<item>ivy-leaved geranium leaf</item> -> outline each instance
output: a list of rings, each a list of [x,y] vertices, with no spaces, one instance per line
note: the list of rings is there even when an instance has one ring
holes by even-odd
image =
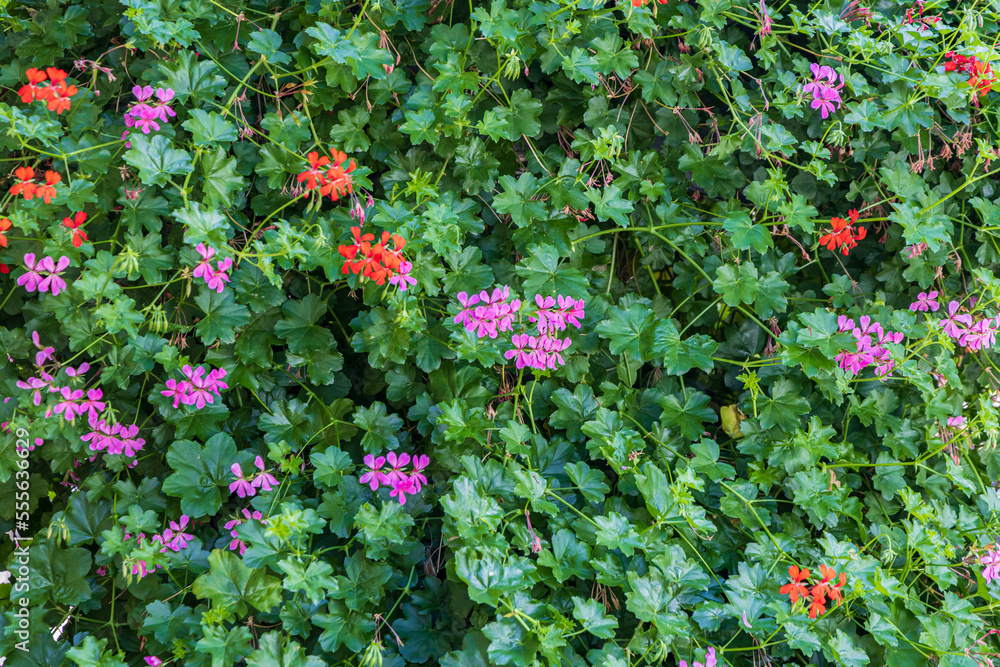
[[[771,271],[759,281],[760,290],[754,300],[754,309],[757,315],[763,319],[770,317],[772,313],[777,312],[784,313],[787,307],[787,300],[784,294],[789,288],[789,283],[783,279],[777,271]]]
[[[371,117],[369,112],[361,105],[352,110],[341,110],[338,114],[339,123],[333,126],[330,131],[330,137],[339,145],[341,150],[351,153],[358,151],[367,151],[371,143],[366,133],[365,128]]]
[[[224,344],[229,344],[235,341],[238,329],[249,322],[249,311],[246,307],[236,302],[231,290],[226,290],[221,293],[203,287],[194,300],[195,304],[204,311],[204,315],[195,326],[200,339],[205,345],[212,345],[217,339]]]
[[[463,547],[455,553],[455,571],[459,579],[467,585],[469,598],[475,602],[497,607],[501,598],[523,589],[529,582],[528,576],[535,571],[535,564],[526,558],[507,554],[494,547],[485,547],[475,548]]]
[[[766,226],[755,224],[745,210],[730,211],[723,221],[723,229],[731,234],[733,243],[736,248],[743,250],[752,248],[763,254],[773,246],[770,230]]]
[[[649,348],[652,341],[655,317],[651,309],[646,304],[634,303],[629,306],[628,310],[615,306],[610,307],[607,312],[605,321],[600,323],[596,328],[597,333],[603,338],[610,340],[609,349],[613,355],[620,355],[627,350],[637,359],[644,359],[644,354]]]
[[[291,62],[291,57],[287,54],[280,51],[282,43],[281,36],[276,32],[270,29],[265,28],[251,31],[251,36],[246,45],[248,51],[262,55],[269,62],[276,64],[282,64]]]
[[[715,291],[722,296],[724,302],[732,308],[743,303],[751,303],[760,291],[757,267],[749,262],[743,262],[738,265],[734,264],[722,264],[717,270],[716,277],[713,284]]]
[[[528,138],[533,138],[540,132],[541,126],[539,119],[543,106],[541,102],[533,98],[530,89],[518,89],[511,96],[509,108],[505,107],[507,122],[507,138],[512,141],[519,139],[522,135]]]
[[[287,149],[281,152],[287,155],[289,151],[296,152],[300,143],[310,138],[309,119],[302,113],[297,111],[280,115],[275,112],[267,112],[261,122],[261,127],[265,130],[272,141]],[[307,164],[302,160],[302,164]]]
[[[276,578],[267,574],[262,570],[248,568],[239,557],[231,552],[215,549],[208,557],[210,571],[198,577],[193,583],[193,592],[198,599],[210,599],[214,608],[223,610],[226,617],[233,615],[246,616],[250,607],[266,613],[281,602],[281,582]]]
[[[681,375],[696,367],[708,373],[715,367],[712,357],[720,345],[714,340],[705,334],[696,334],[682,340],[676,327],[671,319],[665,317],[657,323],[653,333],[651,357],[663,357],[664,371],[670,375]]]
[[[106,648],[108,638],[95,639],[94,635],[89,635],[79,644],[66,651],[66,657],[70,658],[79,667],[126,667],[126,663],[118,655]]]
[[[541,189],[537,178],[529,172],[524,172],[517,180],[513,176],[505,175],[499,179],[499,184],[502,188],[502,192],[493,198],[493,207],[500,213],[510,215],[514,224],[520,227],[526,227],[536,221],[547,219],[547,207],[541,199]]]
[[[164,480],[162,490],[166,495],[179,498],[182,512],[194,518],[214,515],[222,506],[224,489],[228,498],[228,485],[233,479],[230,467],[236,460],[237,451],[233,437],[224,433],[217,433],[210,438],[203,447],[194,441],[178,440],[170,444],[166,456],[167,464],[174,472]]]
[[[830,638],[827,644],[825,653],[839,664],[845,667],[863,667],[869,663],[870,659],[867,653],[856,646],[849,635],[842,630],[838,628],[835,637]]]
[[[660,397],[657,402],[663,410],[662,419],[664,426],[677,428],[683,437],[693,440],[699,440],[704,430],[703,424],[707,422],[716,422],[718,418],[714,411],[707,407],[711,399],[708,395],[698,391],[688,391],[683,403],[676,395],[671,394]]]
[[[130,137],[132,146],[125,154],[124,158],[127,164],[139,170],[139,177],[145,185],[166,185],[168,177],[189,174],[193,169],[192,159],[188,152],[174,148],[170,140],[162,134],[147,136],[140,133],[133,133]]]
[[[52,540],[44,539],[31,545],[28,555],[24,560],[30,560],[31,568],[31,584],[30,593],[35,600],[40,600],[47,596],[56,604],[74,606],[89,600],[91,596],[91,590],[86,578],[92,564],[91,551],[81,547],[64,547]]]
[[[581,461],[566,466],[565,470],[570,479],[587,501],[602,503],[606,494],[611,491],[606,483],[604,474],[599,470],[592,469],[589,465]]]
[[[757,401],[759,412],[760,426],[766,430],[776,425],[785,430],[794,430],[799,423],[802,415],[808,414],[810,407],[809,403],[801,394],[800,387],[793,380],[786,378],[780,378],[770,387],[769,396],[761,396]]]
[[[361,443],[366,452],[373,453],[394,450],[399,444],[396,434],[403,426],[403,420],[396,415],[388,413],[384,404],[376,400],[369,409],[359,405],[354,414],[353,423],[358,427],[365,431]]]
[[[595,206],[594,212],[599,220],[612,220],[619,226],[624,228],[629,226],[630,221],[629,216],[633,209],[633,203],[622,196],[622,191],[617,185],[613,184],[603,188],[588,188],[585,195]]]
[[[204,180],[203,187],[206,204],[210,207],[215,207],[232,204],[232,193],[243,188],[243,178],[236,170],[236,158],[228,156],[223,148],[217,147],[214,152],[207,152],[202,155],[200,163]]]
[[[399,131],[410,136],[410,140],[415,144],[426,142],[432,145],[436,143],[438,137],[436,116],[432,110],[425,107],[417,110],[406,110],[404,114],[405,122],[399,127]]]
[[[584,599],[576,596],[572,598],[574,607],[573,612],[573,617],[580,622],[583,628],[591,634],[604,639],[613,639],[618,624],[617,619],[606,614],[605,607],[594,599]]]
[[[327,312],[327,303],[315,294],[310,294],[300,300],[290,299],[283,304],[281,310],[285,317],[275,324],[275,334],[287,342],[289,350],[300,355],[315,349],[331,349],[337,347],[334,338],[329,329],[316,325]]]
[[[297,642],[289,638],[278,631],[271,631],[260,637],[256,650],[246,658],[247,667],[324,667],[328,663],[319,657],[312,655],[307,655],[305,649]],[[227,661],[227,666],[233,663]]]
[[[799,194],[792,194],[789,200],[779,205],[778,211],[785,219],[785,223],[791,227],[807,233],[814,233],[816,222],[816,217],[818,213],[817,209],[810,204],[805,197]]]
[[[193,51],[185,49],[178,51],[176,58],[160,61],[158,67],[167,75],[162,87],[173,89],[177,100],[182,103],[192,96],[205,100],[220,96],[225,89],[226,81],[221,75],[218,67],[213,60],[206,58],[198,59]],[[129,137],[136,136],[133,132]]]
[[[598,546],[606,546],[609,550],[620,549],[625,556],[631,557],[637,549],[642,548],[643,542],[639,535],[627,518],[620,514],[612,512],[605,516],[594,517],[594,521],[597,526],[596,537]]]
[[[212,656],[212,663],[213,667],[220,665],[231,665],[243,659],[252,652],[250,631],[246,626],[238,625],[227,630],[223,625],[212,625],[204,628],[204,636],[195,643],[195,650]]]
[[[528,298],[536,294],[548,295],[559,294],[579,299],[586,296],[589,283],[581,271],[573,267],[561,266],[558,250],[549,245],[530,245],[528,249],[528,256],[515,267],[515,271],[524,281],[524,289]]]
[[[190,202],[187,207],[173,211],[173,216],[184,225],[184,242],[193,246],[202,243],[209,247],[221,248],[228,242],[229,222],[218,210],[204,206],[198,202]]]
[[[236,141],[238,137],[236,126],[216,112],[208,112],[201,109],[191,109],[187,120],[182,123],[183,128],[192,133],[195,145],[208,146]]]

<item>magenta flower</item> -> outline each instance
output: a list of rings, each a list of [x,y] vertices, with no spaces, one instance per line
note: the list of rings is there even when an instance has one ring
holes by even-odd
[[[160,392],[164,397],[173,398],[173,405],[175,409],[180,405],[194,405],[198,409],[214,402],[214,397],[220,396],[221,390],[230,388],[222,379],[228,373],[223,369],[216,369],[206,373],[204,367],[193,368],[189,365],[184,365],[181,370],[186,379],[179,381],[169,378],[166,383],[167,389]]]
[[[527,334],[515,334],[510,338],[514,348],[505,352],[504,355],[507,360],[515,359],[515,367],[518,369],[534,366],[534,346],[536,343],[535,339]]]
[[[386,474],[392,484],[406,478],[406,474],[402,471],[410,461],[410,454],[404,453],[398,455],[394,452],[389,452],[385,458],[390,466],[390,471]]]
[[[940,307],[936,299],[938,295],[938,291],[933,291],[929,293],[922,292],[918,294],[917,301],[910,304],[909,309],[912,311],[929,312],[927,311],[936,312]]]
[[[53,358],[54,348],[52,347],[44,347],[41,345],[39,336],[37,331],[33,331],[31,336],[33,343],[38,350],[40,350],[36,355],[35,360],[36,366],[42,367],[46,361]]]
[[[51,289],[52,294],[55,296],[66,289],[66,282],[59,276],[70,264],[71,260],[65,256],[61,256],[57,263],[50,257],[46,257],[41,260],[38,265],[39,270],[47,273],[38,285],[38,292],[46,292]]]
[[[87,391],[87,398],[81,401],[76,409],[77,413],[81,415],[88,411],[93,416],[97,415],[105,409],[106,405],[102,400],[104,394],[100,388],[96,388]]]
[[[413,482],[414,489],[414,493],[419,492],[422,487],[427,485],[428,482],[426,477],[423,473],[423,470],[426,469],[430,462],[429,456],[424,455],[414,455],[412,461],[413,467],[408,478]]]
[[[586,315],[584,309],[585,303],[583,299],[577,301],[570,297],[565,297],[560,294],[557,298],[558,307],[562,314],[564,320],[578,329],[582,327],[581,319]]]
[[[995,580],[1000,580],[1000,543],[989,545],[987,552],[980,558],[980,563],[985,566],[982,575],[986,582],[990,583]]]
[[[143,659],[149,667],[160,667],[163,663],[158,657],[154,656],[148,656]]]
[[[235,492],[240,498],[256,496],[256,489],[249,479],[245,478],[239,463],[233,463],[230,468],[232,473],[238,478],[228,486],[231,493]]]
[[[388,485],[392,483],[392,478],[381,471],[386,461],[384,456],[375,457],[373,454],[367,454],[363,460],[367,470],[359,479],[359,484],[368,484],[372,491],[376,491],[380,485]]]
[[[70,377],[77,377],[82,375],[89,371],[90,367],[89,363],[83,362],[79,367],[75,369],[71,367],[66,367],[65,372]]]
[[[239,536],[236,527],[252,519],[260,522],[266,525],[267,521],[263,516],[261,512],[256,510],[251,513],[249,509],[243,507],[242,512],[245,519],[237,517],[224,524],[224,528],[230,531],[230,535],[234,538],[229,545],[229,550],[239,550],[241,557],[245,554],[248,548],[246,544]]]
[[[965,422],[966,421],[964,416],[958,416],[956,417],[948,417],[946,423],[948,427],[964,428]]]
[[[278,482],[274,476],[266,472],[266,469],[262,457],[258,455],[255,459],[254,464],[260,471],[253,480],[252,485],[256,488],[261,488],[265,492],[270,491],[272,487],[278,486]]]
[[[59,393],[63,400],[57,403],[53,407],[53,411],[57,414],[62,415],[68,421],[73,422],[79,410],[78,401],[82,398],[84,394],[83,390],[73,390],[68,387],[62,387]]]
[[[406,500],[406,494],[413,494],[417,492],[417,490],[414,485],[414,481],[410,478],[403,476],[402,478],[396,479],[393,483],[392,490],[389,495],[398,499],[400,505],[405,504]]]
[[[820,110],[822,119],[826,119],[831,113],[840,108],[842,101],[840,91],[844,85],[844,76],[839,74],[839,85],[837,73],[830,67],[825,65],[821,66],[816,62],[809,67],[813,76],[813,80],[805,84],[802,89],[803,93],[812,96],[811,108]]]
[[[157,102],[150,107],[153,117],[157,118],[163,122],[168,122],[168,117],[175,117],[176,113],[168,105],[173,100],[175,93],[172,89],[156,88],[156,94]]]
[[[717,659],[714,647],[710,647],[706,655],[706,660],[704,664],[696,661],[692,662],[694,667],[717,667]],[[679,660],[679,667],[688,667],[688,663],[684,660]]]
[[[960,339],[965,333],[964,327],[972,326],[972,317],[968,314],[958,314],[961,304],[957,301],[951,301],[948,305],[948,314],[942,321],[944,333],[949,336],[955,339]]]
[[[28,253],[24,255],[24,262],[27,269],[27,272],[18,278],[17,283],[20,286],[24,286],[28,292],[34,292],[42,281],[43,277],[40,272],[41,266],[40,262],[36,264],[36,257],[34,253]]]
[[[409,286],[416,285],[417,280],[409,274],[412,268],[412,263],[405,260],[401,260],[398,273],[389,278],[389,283],[397,287],[401,292],[405,292]]]

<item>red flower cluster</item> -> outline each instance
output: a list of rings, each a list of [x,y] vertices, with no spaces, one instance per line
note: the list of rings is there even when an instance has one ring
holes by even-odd
[[[852,228],[858,220],[859,214],[855,208],[849,211],[850,221],[836,217],[831,218],[832,231],[820,237],[820,244],[835,252],[839,247],[843,255],[847,255],[850,250],[857,246],[857,241],[864,239],[866,235],[865,227]]]
[[[47,204],[51,203],[51,199],[56,195],[56,185],[61,181],[61,177],[56,171],[46,171],[44,183],[35,183],[35,170],[30,167],[20,167],[14,173],[17,181],[10,189],[10,193],[15,196],[22,195],[25,200],[30,200],[36,197],[40,198]]]
[[[74,218],[64,217],[63,222],[64,226],[72,230],[72,243],[74,247],[79,248],[84,242],[89,240],[85,231],[81,227],[88,217],[85,212],[80,211],[75,214]]]
[[[0,247],[8,247],[8,240],[6,236],[6,232],[11,228],[12,224],[8,218],[4,217],[0,217]]]
[[[635,7],[639,7],[647,4],[648,0],[632,0],[632,5]],[[667,4],[668,0],[656,0],[660,4]]]
[[[833,583],[837,575],[836,571],[824,565],[820,565],[821,581],[810,586],[808,582],[810,575],[808,568],[802,570],[793,565],[788,570],[791,581],[780,588],[780,594],[788,595],[792,604],[796,604],[800,598],[804,601],[809,601],[809,617],[813,619],[825,613],[827,599],[836,600],[838,605],[842,600],[842,593],[841,588],[846,584],[846,574],[840,573],[838,583]]]
[[[402,256],[402,251],[407,241],[399,235],[383,231],[379,242],[374,244],[375,234],[362,234],[359,226],[350,229],[355,241],[353,245],[340,245],[338,250],[342,256],[346,258],[342,270],[343,274],[353,273],[372,280],[378,285],[383,285],[387,279],[391,279],[400,269],[401,262],[405,261]],[[390,239],[395,248],[389,247]]]
[[[27,104],[33,101],[46,101],[48,109],[59,114],[70,109],[70,100],[78,91],[75,85],[66,84],[67,73],[60,69],[49,67],[43,71],[36,68],[29,68],[26,72],[28,83],[20,88],[18,92],[23,103]],[[48,85],[40,85],[48,80]]]
[[[345,194],[352,191],[353,183],[350,174],[357,167],[353,159],[348,161],[347,155],[339,151],[334,151],[331,158],[324,156],[320,158],[318,152],[313,151],[306,156],[311,166],[299,174],[297,178],[298,182],[305,182],[306,191],[318,188],[321,196],[329,195],[334,202]],[[347,162],[347,167],[342,166]]]
[[[949,52],[945,55],[948,59],[944,68],[948,72],[959,72],[969,74],[968,84],[979,91],[976,101],[987,93],[997,81],[997,77],[993,73],[990,65],[973,56],[965,56],[959,55],[954,52]]]

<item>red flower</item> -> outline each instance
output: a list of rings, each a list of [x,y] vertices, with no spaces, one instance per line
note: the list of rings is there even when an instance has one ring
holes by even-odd
[[[857,241],[864,239],[866,235],[866,229],[862,227],[855,229],[851,228],[858,220],[859,215],[857,209],[852,209],[849,213],[850,221],[836,217],[831,218],[832,232],[820,237],[820,244],[833,251],[840,248],[843,255],[847,255],[849,250],[857,246]]]
[[[800,571],[798,567],[793,565],[788,568],[789,575],[792,580],[791,582],[781,587],[780,593],[784,595],[788,594],[792,604],[796,603],[800,597],[807,598],[809,594],[808,588],[801,583],[809,578],[809,569],[804,569]]]
[[[8,265],[3,263],[0,263],[0,274],[6,274],[10,273],[10,269]]]
[[[36,100],[46,99],[48,92],[48,88],[36,85],[44,82],[47,78],[46,73],[35,68],[29,68],[26,72],[28,83],[20,88],[18,92],[21,98],[22,103],[26,104]]]
[[[46,72],[53,85],[65,80],[68,76],[66,72],[57,68],[49,67],[46,68]]]
[[[320,158],[318,152],[313,151],[308,154],[307,158],[310,164],[310,168],[300,173],[297,178],[298,182],[306,181],[305,188],[310,191],[321,185],[325,185],[326,181],[323,172],[321,168],[329,164],[330,160],[327,156]]]
[[[38,185],[35,194],[41,198],[47,204],[51,203],[51,199],[56,195],[56,189],[54,186],[61,182],[61,177],[56,171],[47,171],[45,175],[45,184]]]
[[[350,173],[355,170],[356,165],[353,159],[348,162],[346,170],[342,165],[348,159],[346,154],[338,151],[333,151],[333,167],[326,172],[324,186],[319,190],[322,196],[329,195],[334,202],[348,192],[353,192],[353,183]]]
[[[398,271],[403,260],[402,250],[407,241],[400,236],[383,231],[379,243],[372,245],[376,237],[372,234],[361,235],[360,227],[351,227],[355,242],[351,245],[341,245],[337,249],[346,260],[341,271],[345,274],[352,273],[366,279],[370,279],[378,285],[382,285]],[[388,247],[390,240],[395,248]]]
[[[63,224],[72,231],[72,243],[74,247],[79,248],[84,241],[89,241],[85,231],[81,229],[82,224],[87,220],[87,214],[81,211],[76,213],[73,219],[67,217],[63,219]]]
[[[8,243],[8,239],[6,238],[5,233],[12,225],[11,221],[7,218],[3,217],[4,218],[0,218],[0,247],[7,247]]]
[[[67,85],[64,81],[60,81],[49,88],[50,93],[47,106],[50,111],[55,111],[58,115],[70,108],[70,100],[79,90],[73,85]]]
[[[38,186],[33,181],[35,175],[32,167],[22,167],[15,169],[15,177],[19,180],[10,188],[10,193],[15,196],[21,194],[25,200],[31,200],[34,196]]]
[[[826,610],[825,603],[825,597],[821,593],[818,595],[814,595],[809,607],[809,618],[814,619],[819,615],[824,614]]]

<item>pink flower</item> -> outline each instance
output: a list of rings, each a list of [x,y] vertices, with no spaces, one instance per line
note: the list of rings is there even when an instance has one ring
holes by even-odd
[[[926,311],[936,312],[940,307],[936,299],[938,295],[938,291],[933,291],[929,293],[922,292],[918,294],[918,300],[910,304],[909,309],[913,311],[928,312]]]
[[[253,484],[248,479],[244,477],[241,467],[238,463],[233,463],[230,468],[232,473],[237,477],[236,481],[232,482],[229,487],[231,493],[236,492],[240,498],[251,497],[256,494],[256,490]]]
[[[397,286],[400,291],[405,292],[409,286],[416,285],[417,280],[409,274],[412,267],[412,263],[405,260],[401,260],[398,273],[389,278],[390,284]]]
[[[33,331],[31,336],[33,343],[38,350],[40,350],[36,355],[35,360],[36,366],[42,367],[46,361],[53,358],[54,348],[52,347],[43,347],[40,342],[39,336],[37,331]]]
[[[38,285],[38,292],[44,292],[51,290],[52,294],[56,296],[62,291],[66,289],[66,282],[59,276],[70,264],[71,260],[65,256],[61,256],[57,263],[50,257],[46,257],[42,259],[38,266],[41,271],[47,272],[47,274]]]
[[[87,398],[81,401],[79,405],[76,409],[78,414],[82,415],[83,413],[88,412],[92,415],[97,415],[105,409],[106,405],[102,400],[104,394],[100,388],[96,388],[87,391]]]
[[[514,348],[505,352],[504,355],[507,360],[515,359],[515,367],[519,369],[534,366],[534,346],[536,343],[535,339],[525,334],[515,334],[510,338]]]
[[[948,427],[956,427],[960,429],[964,427],[966,421],[964,416],[959,416],[955,417],[948,417],[946,423]]]
[[[261,472],[257,474],[253,480],[252,486],[261,488],[265,492],[270,491],[272,487],[278,486],[278,482],[274,476],[266,472],[266,469],[262,457],[258,455],[255,459],[254,464]]]
[[[53,408],[55,413],[63,415],[68,421],[73,422],[77,414],[82,414],[78,406],[77,401],[82,398],[84,394],[83,390],[73,390],[68,387],[62,387],[59,393],[63,400],[57,403]]]
[[[417,492],[417,490],[414,486],[414,481],[410,478],[404,476],[400,479],[396,479],[393,483],[392,491],[390,493],[390,497],[397,497],[400,505],[405,504],[406,500],[406,494],[413,494]]]
[[[143,659],[149,667],[160,667],[163,663],[158,657],[154,656],[148,656]]]
[[[987,552],[980,559],[980,563],[986,566],[982,572],[983,577],[988,584],[995,580],[1000,580],[1000,544],[993,544],[988,547]]]
[[[406,453],[398,455],[394,452],[389,452],[386,457],[387,461],[390,466],[390,471],[386,474],[392,484],[406,478],[406,474],[402,471],[410,461],[410,455]]]
[[[190,517],[182,514],[179,523],[172,521],[169,524],[169,530],[172,534],[169,546],[172,550],[179,551],[187,546],[187,544],[194,538],[193,534],[186,533],[184,530],[190,522]]]
[[[427,485],[427,479],[423,472],[430,463],[429,457],[425,455],[414,455],[412,461],[413,467],[408,478],[413,482],[414,492],[419,492],[422,487]]]
[[[247,550],[247,545],[239,536],[236,527],[252,519],[259,521],[263,524],[267,523],[261,512],[256,510],[251,513],[249,509],[243,507],[242,512],[246,519],[235,518],[224,524],[224,528],[230,531],[230,535],[234,538],[229,545],[230,550],[238,550],[241,556],[245,554]]]
[[[80,376],[84,374],[89,371],[90,367],[89,363],[83,362],[79,367],[75,369],[71,367],[66,367],[65,372],[70,377],[75,377]]]
[[[26,273],[18,278],[17,283],[20,286],[24,286],[28,292],[34,292],[42,282],[43,278],[40,272],[41,267],[41,262],[36,264],[36,257],[34,253],[28,253],[24,255],[24,262],[27,269]]]
[[[957,314],[961,306],[959,301],[951,301],[948,305],[948,314],[942,321],[944,333],[955,339],[960,339],[964,333],[964,329],[960,325],[964,327],[971,326],[972,322],[972,315],[964,314]]]
[[[714,647],[710,647],[706,655],[706,662],[703,664],[697,661],[693,662],[694,667],[717,667],[717,659]],[[679,667],[688,667],[688,663],[684,660],[679,660]]]
[[[386,460],[384,456],[375,457],[373,454],[367,454],[363,460],[367,470],[359,479],[359,484],[368,484],[371,490],[374,491],[378,489],[380,485],[389,485],[392,481],[391,477],[380,471],[384,465]]]
[[[173,100],[175,93],[172,89],[156,88],[156,95],[158,102],[150,108],[153,113],[153,116],[164,122],[168,122],[168,116],[175,117],[176,113],[167,105]]]
[[[582,327],[580,320],[586,315],[584,309],[585,303],[583,299],[577,301],[570,297],[565,297],[560,294],[557,298],[558,306],[564,320],[578,329]]]

